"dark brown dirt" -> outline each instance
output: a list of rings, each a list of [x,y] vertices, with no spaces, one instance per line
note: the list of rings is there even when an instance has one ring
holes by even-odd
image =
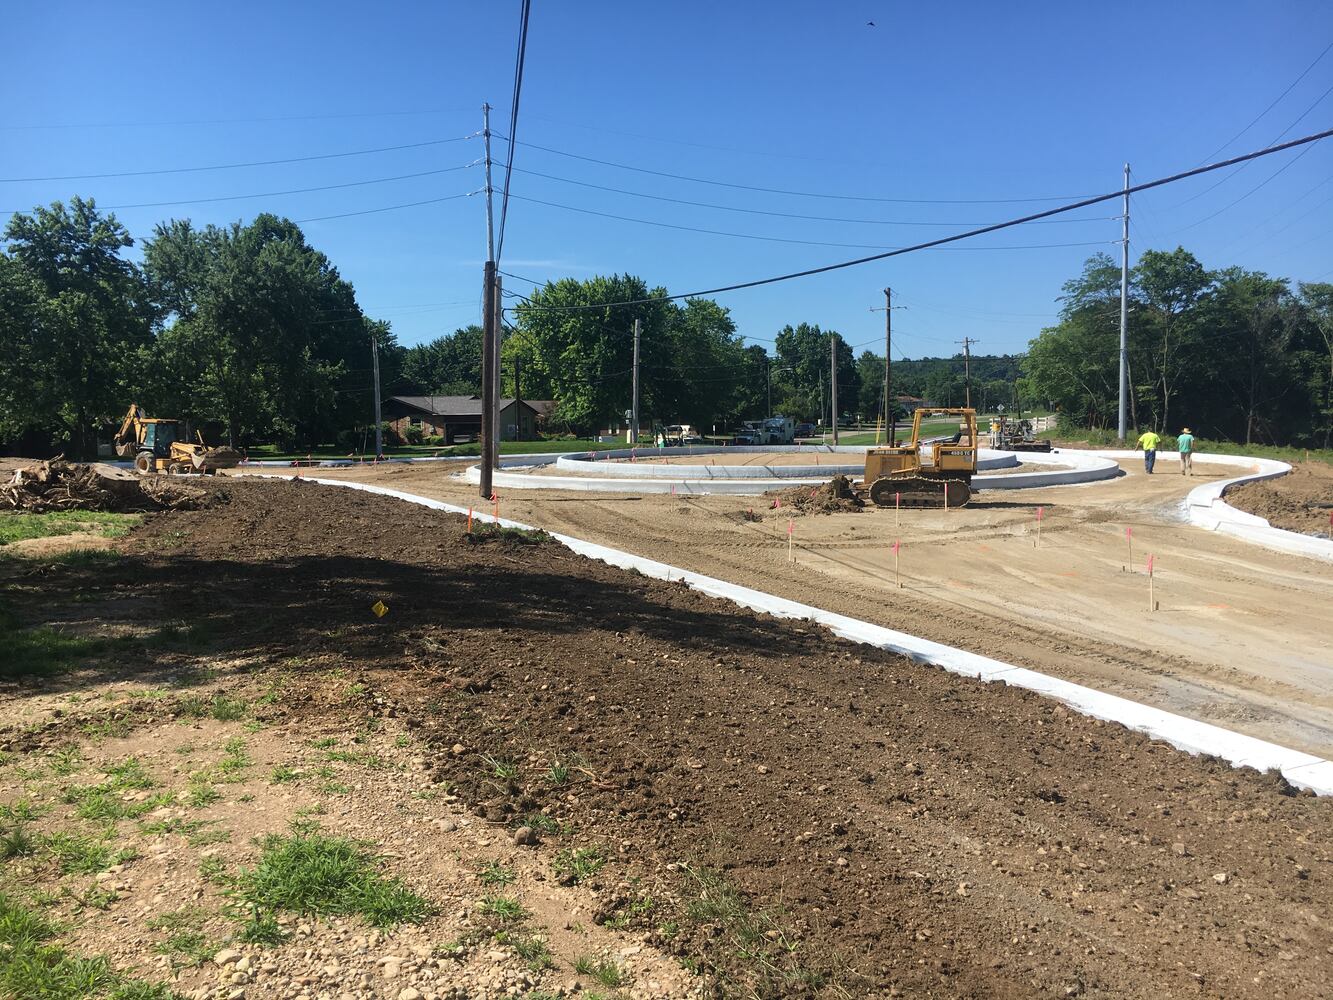
[[[1274,479],[1245,484],[1228,489],[1224,495],[1226,502],[1237,508],[1265,518],[1275,527],[1307,534],[1316,534],[1326,538],[1333,525],[1333,466],[1318,462],[1294,464],[1291,474]]]
[[[214,645],[241,657],[342,667],[366,688],[361,708],[401,717],[440,748],[433,764],[488,821],[515,826],[539,812],[609,846],[603,917],[643,922],[726,993],[764,996],[1101,997],[1305,997],[1326,995],[1333,978],[1333,853],[1328,842],[1333,802],[1298,795],[1280,778],[1193,757],[1023,691],[970,681],[830,637],[820,629],[763,618],[691,592],[584,560],[553,544],[465,544],[463,520],[381,497],[300,483],[231,483],[226,508],[154,515],[129,539],[119,564],[35,570],[8,580],[13,612],[37,620],[105,624],[152,615],[211,625]],[[275,706],[277,720],[348,711],[312,681]],[[552,784],[537,763],[569,763],[569,784]],[[499,777],[497,760],[521,762],[517,777]]]
[[[764,495],[770,498],[770,508],[784,510],[791,514],[827,514],[862,511],[866,504],[853,490],[850,480],[845,476],[839,475],[823,485],[807,487],[795,487],[780,491],[771,491]]]

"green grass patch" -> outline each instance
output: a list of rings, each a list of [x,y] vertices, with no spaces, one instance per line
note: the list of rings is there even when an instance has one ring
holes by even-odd
[[[488,522],[475,522],[471,531],[464,536],[470,544],[481,544],[489,542],[500,542],[521,545],[542,545],[554,542],[552,536],[541,529],[526,529],[504,526]]]
[[[383,877],[377,870],[376,859],[366,848],[348,839],[315,834],[289,837],[271,836],[262,840],[262,854],[256,867],[242,871],[236,878],[235,898],[257,915],[282,910],[315,915],[359,915],[378,928],[406,922],[420,922],[434,911],[430,903],[396,879]]]
[[[43,513],[19,513],[7,512],[0,515],[0,546],[24,540],[81,533],[93,534],[110,538],[121,537],[142,521],[141,515],[80,511],[58,511]]]
[[[59,926],[0,892],[0,996],[37,1000],[83,1000],[88,997],[109,1000],[172,1000],[176,996],[167,985],[128,978],[115,971],[105,958],[74,956],[52,940],[61,932]]]
[[[585,955],[576,957],[573,964],[575,971],[581,975],[587,976],[603,986],[614,989],[624,985],[627,979],[622,969],[613,962],[595,959]]]
[[[503,924],[520,922],[527,917],[527,913],[516,898],[504,896],[486,896],[478,907],[480,913],[495,923]]]
[[[0,648],[4,648],[6,655],[0,662],[0,678],[12,680],[58,673],[106,653],[113,645],[110,641],[75,635],[46,626],[23,628],[12,614],[0,607]]]
[[[538,972],[554,967],[554,960],[545,940],[535,935],[518,930],[509,929],[497,932],[494,937],[498,943],[512,947],[533,972]],[[530,1000],[540,994],[529,993],[524,995]]]
[[[230,697],[222,694],[218,694],[210,698],[194,695],[181,699],[177,708],[181,715],[191,718],[199,718],[210,717],[218,721],[226,722],[241,721],[249,716],[249,707],[244,700]]]
[[[136,858],[136,852],[130,849],[115,850],[109,842],[109,837],[94,838],[90,836],[61,833],[50,834],[44,844],[64,874],[94,875],[112,866]]]
[[[557,874],[576,883],[582,882],[596,874],[606,863],[602,849],[595,847],[569,848],[557,852],[553,861],[553,867]]]
[[[490,863],[478,871],[477,877],[485,886],[503,886],[515,882],[515,873],[497,860]]]

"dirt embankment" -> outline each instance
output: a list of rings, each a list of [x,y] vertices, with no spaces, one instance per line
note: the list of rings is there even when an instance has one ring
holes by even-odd
[[[230,482],[226,508],[154,515],[129,542],[134,577],[162,615],[211,625],[219,651],[301,673],[305,662],[334,663],[429,746],[426,765],[495,828],[537,824],[553,850],[597,842],[609,858],[596,920],[642,929],[646,943],[677,955],[719,989],[769,996],[1148,996],[1309,997],[1333,980],[1332,802],[1296,795],[1282,779],[1187,756],[1116,726],[1080,717],[1039,696],[951,675],[580,558],[553,544],[464,543],[462,520],[376,496],[302,484]],[[84,566],[77,604],[53,599],[75,582],[40,573],[16,582],[15,609],[29,617],[109,624],[140,609],[112,599],[126,567]],[[303,726],[346,710],[314,696],[283,699],[279,717]]]
[[[1333,466],[1318,462],[1294,464],[1291,474],[1274,479],[1244,484],[1228,489],[1225,493],[1225,501],[1234,507],[1267,519],[1274,527],[1307,534],[1316,534],[1327,537],[1333,525]]]

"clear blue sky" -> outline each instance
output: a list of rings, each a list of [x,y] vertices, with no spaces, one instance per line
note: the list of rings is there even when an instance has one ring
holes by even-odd
[[[1333,41],[1333,6],[1308,0],[1127,3],[1111,7],[1064,3],[625,3],[534,0],[518,138],[597,159],[744,185],[829,194],[927,200],[1020,199],[1086,195],[1119,188],[1125,160],[1143,180],[1269,144],[1310,107],[1286,138],[1333,126],[1333,51],[1241,137],[1232,140]],[[0,112],[0,178],[153,170],[291,158],[465,136],[479,129],[482,101],[494,105],[494,128],[507,132],[518,0],[460,3],[56,3],[3,10],[8,98]],[[897,246],[1051,204],[900,204],[768,194],[640,174],[519,146],[516,167],[577,181],[733,208],[856,221],[794,219],[649,200],[515,171],[503,269],[535,279],[626,271],[679,293],[860,256],[874,251],[711,235],[607,219],[517,199],[526,198],[673,225],[816,243]],[[979,340],[978,352],[1019,351],[1054,315],[1060,286],[1098,248],[1118,255],[1117,205],[1076,212],[1077,222],[1028,226],[976,240],[975,248],[1082,243],[1036,249],[943,249],[723,297],[746,337],[768,343],[783,324],[807,321],[838,329],[853,344],[882,348],[882,287],[895,288],[895,356],[949,355],[964,334]],[[1131,251],[1185,245],[1212,268],[1235,264],[1305,281],[1333,278],[1333,141],[1134,199]],[[303,224],[309,239],[335,262],[371,315],[390,320],[403,343],[418,343],[478,319],[485,199],[477,197]],[[479,138],[389,152],[268,166],[120,178],[0,183],[0,210],[21,209],[82,193],[105,206],[229,197],[372,180],[466,165],[483,154]],[[303,220],[473,192],[484,185],[479,167],[319,192],[115,210],[138,240],[171,216],[221,224],[268,210]]]

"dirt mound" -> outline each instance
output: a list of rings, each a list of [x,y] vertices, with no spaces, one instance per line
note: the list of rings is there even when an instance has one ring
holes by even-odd
[[[771,491],[765,494],[772,499],[769,509],[780,509],[792,514],[819,514],[854,513],[862,510],[866,504],[856,494],[849,479],[843,475],[837,475],[827,483],[812,487],[795,487],[780,491]]]
[[[433,748],[424,765],[494,830],[530,828],[557,851],[556,875],[598,886],[594,922],[637,928],[733,994],[773,997],[849,996],[1301,996],[1333,974],[1328,834],[1333,802],[1291,795],[1272,778],[1189,755],[1021,690],[976,682],[837,639],[807,623],[776,621],[544,545],[517,552],[466,542],[464,520],[365,493],[300,483],[235,483],[227,514],[190,510],[151,519],[131,537],[127,553],[163,615],[213,628],[215,654],[281,665],[316,692],[325,681],[304,662],[345,673],[375,712],[400,720]],[[13,606],[23,613],[115,623],[142,608],[112,599],[125,565],[17,581]],[[317,704],[293,693],[275,704],[273,726],[345,720],[349,703]],[[381,599],[390,611],[377,619],[369,607]]]
[[[0,487],[0,508],[30,513],[77,510],[116,512],[141,512],[171,509],[195,509],[220,498],[219,494],[159,477],[142,477],[110,465],[71,463],[57,458],[18,468],[8,482]]]
[[[1291,474],[1274,479],[1244,484],[1228,489],[1224,495],[1226,502],[1234,507],[1267,519],[1275,527],[1301,533],[1325,536],[1330,529],[1330,518],[1333,514],[1333,467],[1316,462],[1295,465]]]

